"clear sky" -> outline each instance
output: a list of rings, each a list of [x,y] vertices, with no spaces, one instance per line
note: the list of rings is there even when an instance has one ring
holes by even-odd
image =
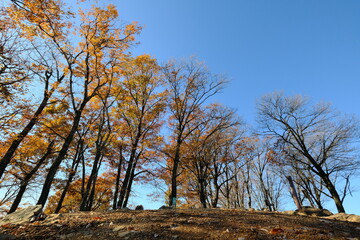
[[[303,0],[299,1],[279,0],[180,0],[108,0],[101,3],[114,3],[118,8],[121,18],[126,22],[137,21],[145,27],[139,39],[141,44],[133,50],[134,54],[149,53],[163,62],[173,58],[185,58],[191,56],[196,56],[207,64],[213,73],[225,74],[231,80],[226,89],[219,95],[214,100],[236,109],[246,122],[255,125],[256,114],[255,103],[262,95],[275,91],[283,91],[287,94],[303,94],[317,101],[331,102],[335,108],[345,113],[359,115],[360,89],[360,1],[356,0],[339,1],[327,0]],[[345,205],[348,212],[360,214],[360,193],[356,192],[352,198],[348,198]],[[354,181],[352,185],[360,190],[360,181]],[[334,207],[328,206],[331,210],[335,211]]]
[[[349,113],[359,113],[358,104],[360,100],[359,88],[360,66],[360,1],[306,0],[299,1],[279,0],[225,0],[221,1],[217,0],[116,0],[120,15],[126,21],[137,21],[145,27],[139,39],[141,43],[134,52],[136,54],[145,52],[153,55],[161,61],[195,55],[206,63],[213,73],[225,73],[232,81],[219,97],[219,101],[234,108],[250,123],[254,122],[255,114],[254,102],[264,94],[279,90],[289,94],[301,93],[316,100],[331,101],[337,109]]]

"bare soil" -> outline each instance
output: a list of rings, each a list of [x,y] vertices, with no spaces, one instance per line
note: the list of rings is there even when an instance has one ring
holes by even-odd
[[[90,212],[82,212],[54,215],[49,215],[45,220],[19,225],[7,224],[0,227],[0,240],[7,239],[122,239],[168,239],[233,239],[237,240],[286,239],[327,239],[360,240],[360,223],[342,221],[316,217],[290,215],[272,212],[212,209],[192,209],[184,210],[178,209],[176,210],[157,210]]]

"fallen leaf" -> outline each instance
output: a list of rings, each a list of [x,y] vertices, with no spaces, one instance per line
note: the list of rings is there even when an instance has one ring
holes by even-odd
[[[277,234],[282,233],[285,231],[283,229],[279,228],[275,228],[269,231],[270,234]]]

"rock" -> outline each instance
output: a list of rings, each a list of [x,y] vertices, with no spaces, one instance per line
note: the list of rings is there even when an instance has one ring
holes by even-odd
[[[124,232],[120,232],[118,235],[119,238],[122,238],[126,236],[127,235],[131,234],[131,231],[126,231]]]
[[[294,215],[297,213],[295,211],[291,210],[287,211],[282,212],[282,213],[290,215]]]
[[[295,213],[297,215],[316,216],[330,216],[334,214],[329,211],[330,210],[324,209],[320,209],[306,206],[299,210],[296,210]]]
[[[28,222],[35,219],[36,221],[37,216],[41,215],[42,213],[42,205],[37,205],[35,206],[30,206],[26,208],[22,209],[20,209],[12,213],[7,215],[4,217],[0,219],[0,225],[8,224],[9,223],[16,224],[20,224]]]
[[[167,206],[164,205],[160,207],[159,210],[172,209],[174,208]]]
[[[327,219],[331,219],[343,221],[356,222],[360,222],[360,216],[358,215],[342,213],[339,213],[335,214],[331,216],[326,217]]]
[[[126,229],[126,226],[120,225],[116,225],[113,229],[113,231],[120,231]]]
[[[360,216],[358,215],[350,214],[350,215],[347,220],[351,222],[360,222]]]
[[[137,205],[135,208],[135,210],[144,210],[144,207],[141,205]]]
[[[47,224],[55,224],[59,223],[60,218],[64,215],[60,213],[56,214],[49,214],[46,219],[47,220],[45,220]]]

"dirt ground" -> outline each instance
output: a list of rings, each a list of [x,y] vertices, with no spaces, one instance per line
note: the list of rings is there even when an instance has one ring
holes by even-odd
[[[66,214],[50,215],[43,221],[18,225],[7,224],[0,227],[0,240],[9,239],[132,239],[156,239],[233,239],[237,240],[286,239],[329,239],[360,240],[360,223],[348,222],[316,217],[290,215],[271,212],[211,209],[193,210],[178,210],[136,210],[101,212],[82,212]]]

